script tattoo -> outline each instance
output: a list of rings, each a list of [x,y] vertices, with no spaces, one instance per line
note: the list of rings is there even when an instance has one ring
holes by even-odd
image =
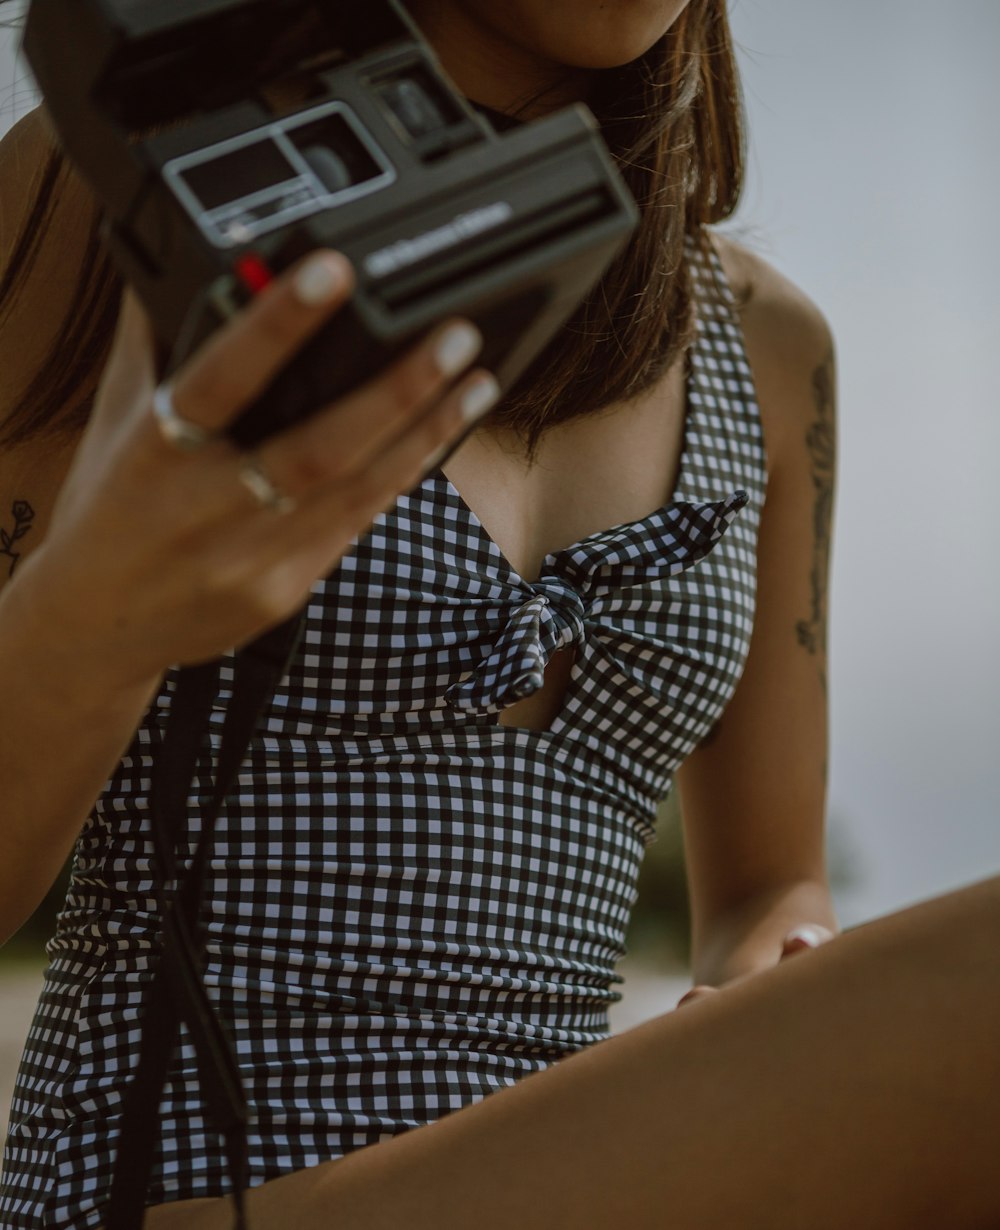
[[[15,549],[15,544],[27,534],[31,528],[35,515],[33,507],[26,500],[17,500],[12,504],[11,511],[13,529],[0,528],[0,556],[6,556],[10,561],[8,569],[8,579],[13,573],[22,554]]]
[[[830,559],[836,441],[834,415],[835,398],[834,377],[834,361],[832,351],[814,374],[812,383],[817,417],[807,432],[806,441],[811,460],[815,499],[813,515],[814,548],[810,579],[812,595],[810,619],[799,620],[796,626],[798,643],[813,655],[819,655],[821,682],[826,691],[825,657],[827,622],[827,591]]]

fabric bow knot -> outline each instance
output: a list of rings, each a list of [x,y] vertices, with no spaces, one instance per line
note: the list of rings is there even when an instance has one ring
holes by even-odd
[[[555,651],[583,641],[585,610],[581,596],[566,580],[554,573],[546,573],[530,586],[531,595],[514,609],[499,638],[469,679],[449,689],[446,699],[452,708],[482,713],[497,704],[503,705],[531,695],[542,686],[547,663]]]
[[[749,498],[741,489],[724,500],[699,504],[677,501],[646,520],[594,535],[574,546],[546,557],[539,580],[529,583],[519,579],[511,591],[511,601],[496,610],[496,617],[503,621],[489,651],[466,678],[449,688],[444,697],[452,709],[482,714],[527,697],[543,686],[546,666],[556,651],[584,641],[593,605],[603,592],[628,590],[637,584],[669,578],[691,567],[711,551]]]

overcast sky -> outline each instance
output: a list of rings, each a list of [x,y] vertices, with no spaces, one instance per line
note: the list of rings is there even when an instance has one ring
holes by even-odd
[[[994,214],[1000,191],[996,128],[1000,108],[1000,3],[987,0],[733,0],[731,11],[743,69],[751,132],[751,179],[737,226],[742,236],[811,294],[830,320],[838,340],[842,428],[832,607],[832,694],[831,815],[835,844],[855,857],[858,876],[840,902],[845,921],[856,921],[1000,869],[1000,717],[1000,564],[997,463],[1000,452],[1000,398],[995,368],[1000,330],[1000,248]],[[16,78],[9,42],[0,48],[0,131],[31,103],[30,92]]]

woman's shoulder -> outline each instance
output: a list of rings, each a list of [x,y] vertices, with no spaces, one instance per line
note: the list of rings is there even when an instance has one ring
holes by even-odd
[[[834,344],[832,331],[826,316],[809,295],[762,256],[727,235],[712,230],[709,237],[715,248],[735,301],[744,337],[747,356],[752,370],[772,466],[790,434],[800,439],[800,427],[815,411],[815,392],[818,380],[833,388]]]
[[[709,238],[717,252],[734,297],[744,329],[751,328],[769,336],[773,347],[783,345],[811,352],[828,349],[832,343],[832,333],[825,315],[807,293],[761,255],[724,233],[712,231]]]

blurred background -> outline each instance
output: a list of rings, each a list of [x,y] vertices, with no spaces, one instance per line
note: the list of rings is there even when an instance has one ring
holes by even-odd
[[[854,924],[1000,870],[1000,714],[1000,520],[997,491],[1000,454],[1000,384],[991,366],[1000,352],[1000,249],[995,220],[1000,181],[996,126],[1000,108],[1000,4],[986,0],[731,0],[730,11],[742,67],[750,134],[749,182],[743,206],[728,230],[775,264],[815,300],[831,322],[838,342],[841,421],[839,481],[831,604],[830,850],[842,923]],[[675,816],[667,814],[645,869],[625,967],[625,997],[614,1018],[619,1029],[673,1006],[685,986],[686,928],[681,846]],[[52,901],[0,954],[0,1127],[44,961],[44,936],[51,925]],[[15,59],[16,32],[0,28],[0,134],[35,102],[25,66]],[[4,4],[0,18],[14,18],[17,6]]]

